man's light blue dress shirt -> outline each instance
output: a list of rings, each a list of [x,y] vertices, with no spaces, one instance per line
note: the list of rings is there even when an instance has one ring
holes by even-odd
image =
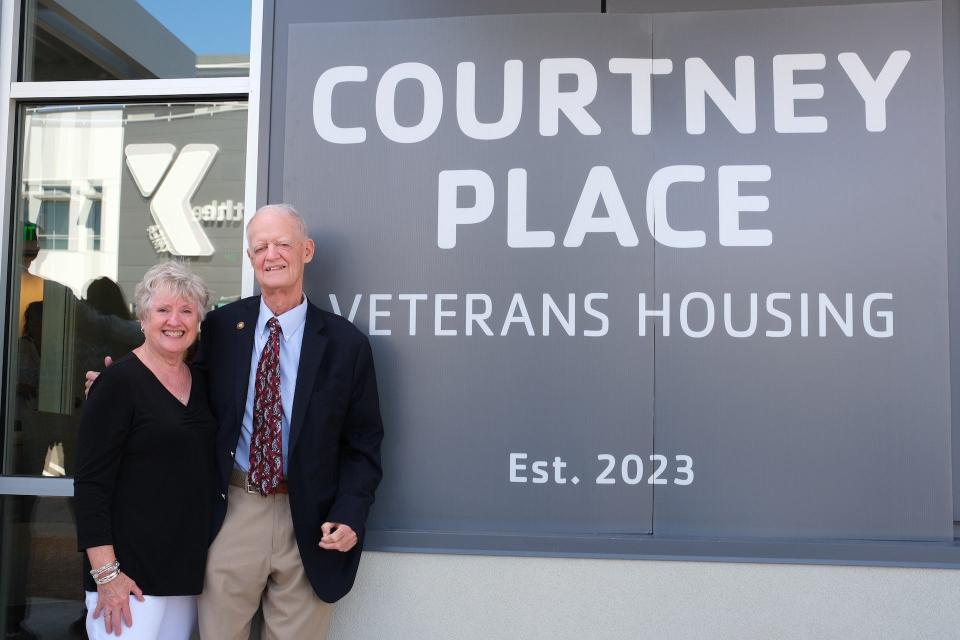
[[[277,317],[282,330],[282,336],[280,342],[280,386],[282,410],[282,452],[283,476],[287,476],[290,424],[307,308],[307,301],[305,296],[301,304]],[[256,373],[261,353],[269,337],[269,330],[266,326],[267,322],[274,315],[261,298],[259,314],[256,325],[243,421],[235,459],[236,466],[246,472],[249,468],[250,441],[252,436]]]

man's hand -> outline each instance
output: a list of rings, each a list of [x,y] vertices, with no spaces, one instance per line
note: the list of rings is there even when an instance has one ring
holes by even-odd
[[[350,526],[342,523],[325,522],[321,525],[322,537],[318,545],[323,549],[344,552],[351,550],[356,545],[358,538],[356,534]]]
[[[85,375],[84,391],[85,397],[89,394],[89,391],[93,383],[97,378],[100,375],[99,372],[93,371],[87,371]],[[104,363],[105,367],[109,367],[112,363],[112,359],[109,355],[104,358]]]

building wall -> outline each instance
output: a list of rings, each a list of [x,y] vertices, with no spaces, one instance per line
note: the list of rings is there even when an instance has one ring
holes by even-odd
[[[649,637],[673,639],[716,638],[758,639],[825,638],[956,638],[960,633],[960,572],[948,570],[798,565],[461,556],[374,552],[365,554],[354,590],[337,606],[330,640],[402,638],[494,639],[499,638],[570,640]]]
[[[333,640],[372,638],[485,638],[702,638],[960,638],[960,571],[950,570],[806,565],[512,557],[366,552],[355,589],[337,607],[331,636]],[[394,12],[379,19],[435,15],[427,9],[417,16],[405,15],[416,2],[364,2],[330,4],[331,19],[358,19],[355,14],[380,4]],[[947,64],[958,60],[954,33],[959,23],[955,0],[943,2]],[[677,3],[607,1],[608,11],[655,11],[679,7]],[[528,3],[521,10],[572,11],[575,0]],[[948,117],[948,176],[956,158],[956,121]],[[948,113],[956,103],[956,74],[947,74]],[[486,3],[493,14],[521,8],[519,3]],[[419,4],[444,6],[453,16],[463,12],[457,3],[430,1]],[[728,3],[740,7],[767,6],[773,3],[744,1]],[[951,275],[958,273],[958,252],[951,252]],[[957,225],[950,225],[952,247],[957,236]],[[960,450],[960,438],[954,438],[955,452]],[[950,314],[955,324],[960,313]]]

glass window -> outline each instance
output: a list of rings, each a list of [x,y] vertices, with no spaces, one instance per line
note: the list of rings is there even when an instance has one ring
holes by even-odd
[[[37,105],[20,107],[21,146],[18,170],[18,201],[14,253],[20,257],[20,277],[14,279],[14,303],[10,309],[7,371],[14,372],[8,394],[3,474],[58,477],[72,474],[85,371],[102,368],[103,356],[119,357],[142,342],[132,303],[135,286],[149,266],[170,257],[188,261],[210,287],[214,306],[240,298],[247,105],[242,101],[153,104]]]
[[[3,570],[0,574],[0,614],[6,639],[25,638],[63,639],[86,637],[83,625],[83,570],[82,557],[77,548],[72,498],[37,496],[0,496],[0,566]]]
[[[86,0],[27,0],[24,4],[24,37],[21,76],[22,81],[51,81],[246,76],[249,72],[251,5],[249,0],[207,0],[200,2],[185,0],[117,0],[110,2],[93,2]]]

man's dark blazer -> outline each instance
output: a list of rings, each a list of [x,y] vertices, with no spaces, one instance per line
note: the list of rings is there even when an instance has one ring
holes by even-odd
[[[365,524],[381,476],[380,449],[383,432],[372,354],[367,337],[348,321],[308,303],[291,418],[286,476],[294,530],[306,574],[317,595],[324,601],[335,602],[347,593],[353,585],[362,548]],[[210,312],[202,324],[200,344],[195,365],[206,378],[211,408],[219,424],[216,455],[219,474],[212,533],[215,537],[224,521],[227,505],[228,486],[244,413],[260,298],[255,295]],[[327,521],[347,524],[358,534],[358,544],[347,553],[319,548],[322,523]]]

